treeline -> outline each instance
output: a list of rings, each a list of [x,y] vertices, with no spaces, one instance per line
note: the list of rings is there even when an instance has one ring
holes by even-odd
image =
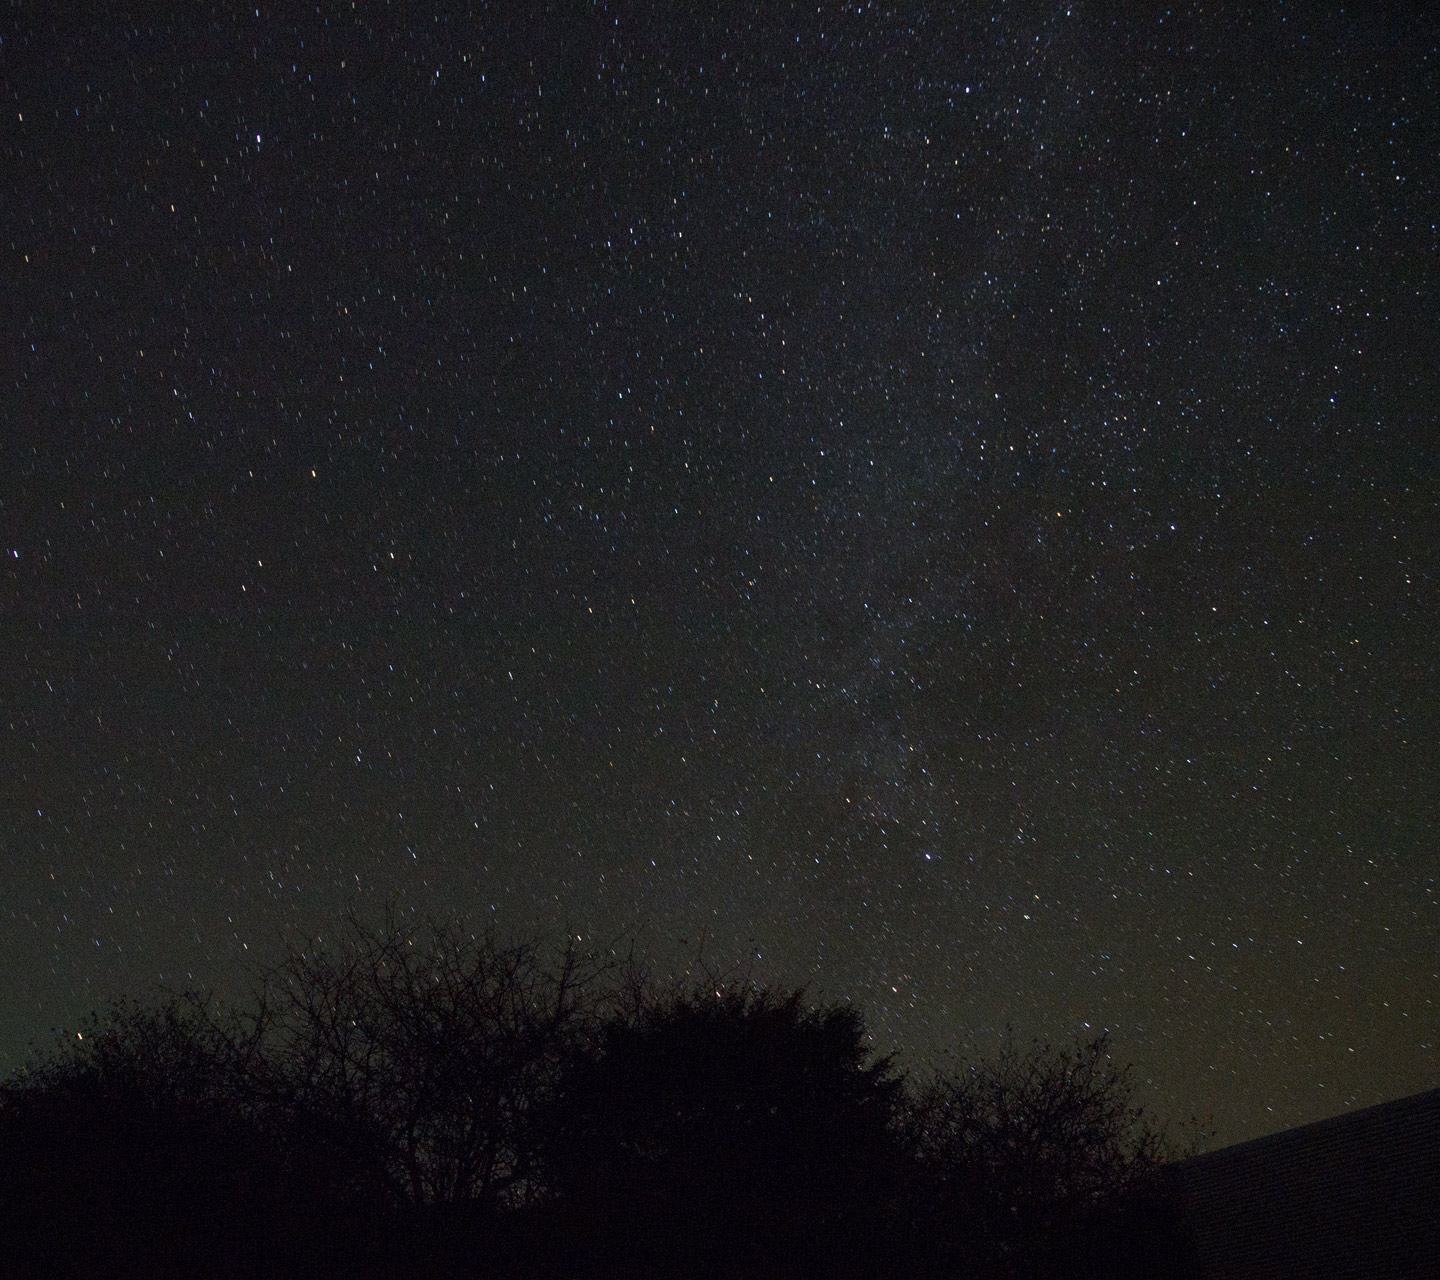
[[[712,977],[667,984],[567,948],[553,957],[454,928],[368,932],[356,926],[345,946],[297,955],[266,978],[249,1006],[222,1012],[196,996],[118,1006],[0,1086],[0,1243],[9,1274],[56,1276],[209,1276],[736,1277],[1151,1277],[1188,1275],[1183,1235],[1157,1175],[1168,1154],[1162,1137],[1134,1104],[1127,1072],[1112,1067],[1103,1038],[1062,1050],[1016,1050],[921,1083],[872,1053],[862,1015],[848,1003],[811,1006],[802,994]]]

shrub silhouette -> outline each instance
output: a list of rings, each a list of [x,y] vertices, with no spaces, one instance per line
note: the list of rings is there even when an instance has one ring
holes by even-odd
[[[1127,1072],[1112,1068],[1105,1038],[1055,1052],[1014,1048],[916,1090],[888,1058],[873,1055],[861,1013],[847,1004],[808,1005],[801,990],[772,991],[732,980],[668,987],[564,949],[548,967],[535,949],[443,927],[414,936],[391,925],[374,933],[355,926],[341,948],[297,955],[264,978],[250,1005],[225,1015],[189,996],[148,1008],[124,1003],[0,1086],[0,1235],[7,1274],[45,1276],[487,1275],[796,1277],[813,1274],[1068,1277],[1185,1275],[1175,1216],[1154,1177],[1168,1149],[1134,1102]]]
[[[818,1263],[860,1247],[885,1223],[900,1155],[895,1126],[903,1086],[889,1059],[872,1060],[861,1015],[846,1005],[807,1009],[800,991],[777,994],[735,984],[663,993],[639,990],[627,1010],[602,1023],[590,1047],[572,1059],[547,1119],[546,1173],[568,1232],[591,1245],[592,1261],[661,1262],[722,1268],[765,1259],[775,1264]]]
[[[372,933],[353,923],[344,949],[298,955],[269,976],[263,1000],[270,1010],[262,1054],[275,1107],[317,1142],[385,1187],[398,1202],[421,1205],[517,1209],[537,1193],[532,1112],[550,1091],[563,1059],[584,1036],[603,963],[589,962],[567,947],[547,969],[533,945],[502,945],[491,935],[472,936],[458,926],[429,928],[420,938],[393,925]]]
[[[265,1274],[277,1255],[304,1262],[308,1245],[345,1226],[346,1200],[327,1193],[323,1166],[306,1178],[248,1106],[236,1060],[192,1009],[178,1002],[153,1011],[122,1004],[77,1037],[72,1050],[15,1075],[0,1091],[0,1231],[5,1243],[9,1275],[193,1275],[198,1263],[215,1275]],[[300,1203],[308,1208],[304,1221],[295,1211]]]
[[[913,1095],[908,1118],[921,1228],[943,1269],[961,1268],[984,1276],[1042,1278],[1131,1274],[1118,1268],[1123,1260],[1146,1276],[1183,1274],[1187,1262],[1176,1215],[1163,1193],[1157,1174],[1171,1154],[1165,1139],[1135,1103],[1129,1071],[1111,1064],[1107,1035],[1068,1049],[1037,1045],[1023,1052],[1009,1039],[993,1061],[969,1064],[954,1076],[940,1077]]]
[[[264,978],[250,1007],[223,1016],[192,995],[173,998],[153,1010],[121,1003],[56,1052],[0,1085],[0,1228],[41,1275],[87,1273],[102,1258],[99,1273],[311,1274],[319,1257],[327,1269],[387,1271],[424,1251],[440,1270],[444,1258],[498,1232],[495,1219],[536,1195],[531,1109],[549,1092],[571,1040],[580,1035],[588,989],[598,969],[567,950],[547,969],[533,949],[437,925],[420,936],[390,926],[371,932],[353,922],[341,948],[299,953]]]

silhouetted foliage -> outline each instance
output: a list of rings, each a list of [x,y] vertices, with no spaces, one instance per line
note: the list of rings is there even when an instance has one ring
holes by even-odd
[[[506,945],[453,926],[412,934],[391,925],[374,932],[355,926],[339,947],[299,954],[264,978],[249,1006],[225,1013],[192,996],[148,1008],[124,1003],[0,1086],[0,1246],[9,1274],[41,1276],[584,1276],[803,1276],[1068,1277],[1185,1275],[1176,1218],[1155,1177],[1167,1148],[1135,1104],[1127,1072],[1112,1068],[1105,1038],[1060,1051],[1015,1049],[914,1089],[889,1058],[875,1056],[859,1010],[730,980],[662,987],[620,966],[562,949],[548,965],[535,947]]]
[[[291,1121],[334,1145],[355,1168],[366,1168],[399,1199],[417,1204],[517,1208],[536,1192],[531,1111],[550,1090],[562,1061],[586,1035],[602,966],[567,947],[548,968],[531,945],[501,945],[489,934],[474,936],[457,927],[429,928],[420,939],[392,925],[375,933],[354,924],[344,949],[300,954],[270,976],[263,999],[269,1011],[262,1055],[277,1102]]]
[[[571,1061],[548,1119],[545,1169],[567,1226],[606,1260],[671,1261],[718,1266],[760,1260],[815,1263],[862,1248],[886,1222],[901,1152],[895,1125],[903,1087],[888,1058],[872,1062],[862,1017],[847,1005],[807,1008],[801,991],[777,994],[734,983],[661,993],[641,989],[626,1009],[601,1025],[592,1044]]]
[[[1117,1276],[1116,1235],[1143,1231],[1147,1241],[1144,1274],[1174,1274],[1184,1260],[1175,1220],[1156,1175],[1171,1155],[1164,1138],[1135,1103],[1129,1070],[1112,1064],[1106,1035],[1070,1048],[1035,1046],[1025,1053],[1009,1040],[994,1060],[969,1064],[953,1075],[940,1077],[914,1095],[910,1113],[910,1139],[918,1181],[917,1210],[943,1264],[986,1276],[1069,1277],[1099,1272]]]
[[[388,1260],[396,1239],[420,1241],[422,1221],[468,1238],[536,1193],[531,1108],[550,1091],[565,1055],[595,1021],[585,1004],[600,968],[567,949],[547,968],[532,946],[508,945],[455,928],[368,931],[354,922],[339,948],[300,952],[264,978],[250,1007],[223,1015],[193,996],[173,998],[153,1010],[122,1004],[0,1088],[1,1230],[26,1246],[40,1274],[87,1273],[97,1257],[110,1257],[100,1273],[165,1273],[202,1257],[218,1273],[308,1272],[317,1252],[347,1271]]]
[[[316,1164],[303,1174],[273,1130],[268,1130],[250,1106],[246,1064],[190,1003],[174,1002],[153,1011],[122,1003],[75,1038],[70,1049],[13,1076],[0,1091],[0,1230],[10,1274],[189,1275],[200,1258],[216,1275],[265,1274],[277,1248],[295,1260],[345,1226],[349,1203],[343,1195],[326,1195],[327,1167]],[[294,1208],[302,1200],[314,1216],[300,1222]]]

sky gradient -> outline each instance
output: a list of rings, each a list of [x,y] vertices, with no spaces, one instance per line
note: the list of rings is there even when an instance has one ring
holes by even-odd
[[[252,968],[386,907],[605,945],[631,938],[663,968],[694,954],[866,1006],[878,1044],[919,1070],[994,1049],[1003,1030],[1060,1041],[1108,1029],[1161,1118],[1211,1117],[1222,1144],[1440,1084],[1440,659],[1437,241],[1438,25],[1396,8],[1325,18],[1302,6],[913,5],[724,5],[700,19],[628,4],[281,9],[200,5],[159,26],[122,14],[68,22],[22,7],[0,32],[6,314],[0,442],[0,1069],[113,994],[196,984],[234,993]]]

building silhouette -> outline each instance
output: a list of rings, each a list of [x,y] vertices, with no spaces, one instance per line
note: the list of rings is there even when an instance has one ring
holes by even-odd
[[[1194,1242],[1202,1280],[1421,1280],[1440,1280],[1440,1088],[1203,1154],[1172,1166],[1168,1172],[1177,1189]]]

